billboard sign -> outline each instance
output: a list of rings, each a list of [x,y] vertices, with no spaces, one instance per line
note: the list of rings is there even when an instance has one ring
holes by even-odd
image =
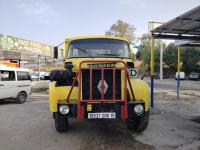
[[[53,47],[49,45],[40,43],[38,42],[28,40],[14,37],[12,36],[4,35],[0,34],[0,50],[9,51],[14,51],[21,52],[32,53],[40,55],[48,56],[52,56],[52,49]]]

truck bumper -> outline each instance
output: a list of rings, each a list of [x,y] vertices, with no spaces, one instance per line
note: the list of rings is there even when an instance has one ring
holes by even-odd
[[[115,118],[117,118],[121,119],[121,107],[123,104],[119,102],[120,103],[116,102],[118,103],[82,103],[82,107],[84,108],[84,119],[88,119],[88,114],[91,113],[102,113],[107,112],[105,113],[114,112],[115,114]],[[143,101],[137,101],[133,102],[130,102],[126,105],[128,105],[127,110],[128,114],[128,118],[130,118],[141,115],[145,113],[145,105]],[[69,107],[69,113],[62,116],[65,116],[73,118],[77,118],[78,107],[77,104],[73,103],[67,103],[63,101],[58,101],[57,108],[58,106],[58,114],[59,112],[61,116],[62,115],[59,111],[60,104],[61,105],[68,105]],[[138,114],[134,111],[134,107],[139,104],[141,104],[142,105],[144,110],[143,113]]]

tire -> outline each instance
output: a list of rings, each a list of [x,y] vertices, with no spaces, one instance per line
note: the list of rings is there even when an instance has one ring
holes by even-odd
[[[52,70],[50,74],[50,81],[56,81],[63,82],[61,81],[65,82],[65,81],[70,79],[71,77],[72,76],[70,71],[66,70]]]
[[[68,129],[68,117],[60,115],[61,114],[55,113],[55,127],[58,132],[66,132]]]
[[[127,127],[132,130],[136,132],[142,132],[147,128],[149,121],[149,112],[146,112],[146,113],[140,116],[139,116],[129,119],[126,120]]]
[[[16,102],[17,104],[21,104],[25,102],[27,97],[27,94],[24,92],[20,92],[17,96]]]
[[[50,80],[51,82],[55,80],[55,73],[59,70],[53,70],[51,71],[49,77],[50,75]]]

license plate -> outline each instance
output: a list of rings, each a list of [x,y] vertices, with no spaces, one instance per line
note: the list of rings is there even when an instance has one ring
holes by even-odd
[[[95,119],[108,118],[116,118],[116,113],[114,112],[104,112],[100,113],[88,113],[88,119]]]

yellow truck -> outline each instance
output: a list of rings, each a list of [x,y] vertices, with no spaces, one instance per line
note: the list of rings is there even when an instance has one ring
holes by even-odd
[[[66,58],[63,70],[52,70],[50,74],[49,106],[55,120],[55,127],[58,132],[64,132],[68,130],[68,118],[77,118],[78,120],[87,119],[121,119],[125,121],[128,128],[138,132],[142,132],[147,128],[149,120],[149,102],[150,94],[148,84],[137,76],[137,71],[134,67],[134,62],[129,58],[130,50],[130,42],[123,38],[107,36],[86,36],[82,37],[77,37],[66,39],[64,43],[65,43]],[[54,51],[55,59],[57,56],[58,50],[55,46]]]

